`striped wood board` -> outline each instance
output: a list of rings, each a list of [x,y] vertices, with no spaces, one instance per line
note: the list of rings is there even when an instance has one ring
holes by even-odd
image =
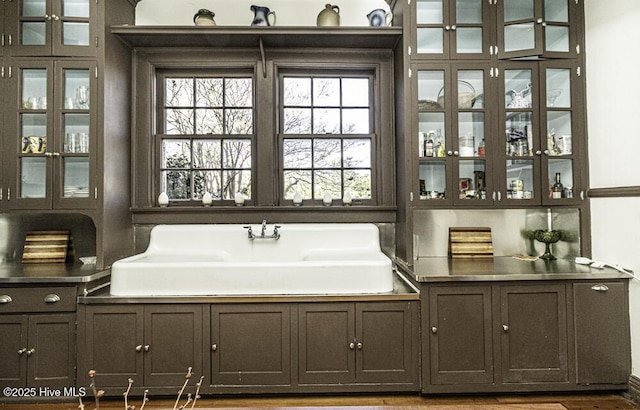
[[[31,231],[26,234],[22,260],[22,264],[49,263],[65,263],[68,258],[73,258],[73,253],[71,237],[71,232],[67,230],[53,230],[51,231]]]
[[[449,230],[449,256],[452,258],[489,258],[493,257],[493,250],[491,228],[485,227],[451,227]]]

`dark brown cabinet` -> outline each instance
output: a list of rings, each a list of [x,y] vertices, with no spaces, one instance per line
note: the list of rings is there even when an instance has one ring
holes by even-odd
[[[492,292],[491,286],[436,286],[428,288],[428,297],[422,308],[423,316],[428,319],[428,326],[423,331],[423,354],[428,354],[429,360],[423,362],[423,379],[428,382],[427,385],[449,385],[490,384],[494,382],[494,362],[492,322]]]
[[[95,207],[97,196],[96,153],[96,112],[89,109],[97,105],[97,66],[95,61],[41,60],[16,60],[12,61],[12,75],[8,82],[11,98],[5,128],[11,137],[7,144],[6,160],[8,175],[7,199],[9,209],[86,209]]]
[[[13,0],[6,3],[5,9],[6,17],[5,23],[6,27],[5,41],[12,56],[95,56],[100,40],[97,27],[98,2],[90,0]]]
[[[75,385],[75,313],[61,314],[9,315],[0,316],[0,375],[0,382],[3,386],[18,387],[64,389]]]
[[[437,284],[423,285],[422,299],[423,393],[479,392],[557,390],[581,390],[580,385],[589,384],[588,378],[610,386],[625,382],[628,375],[628,328],[625,324],[626,288],[623,282],[610,284],[611,294],[598,290],[605,284],[561,282],[514,282],[510,283],[476,284]],[[592,321],[605,321],[616,313],[618,318],[605,325],[603,331],[612,330],[607,335],[607,344],[601,348],[603,335]],[[597,309],[616,298],[610,308]],[[578,383],[574,381],[574,365],[578,373]],[[574,290],[574,300],[568,296]],[[570,323],[575,322],[575,334]]]
[[[279,385],[286,386],[291,384],[291,365],[290,361],[291,351],[290,328],[291,305],[273,303],[267,304],[233,305],[211,305],[210,337],[209,348],[210,372],[207,371],[206,384],[214,386],[260,386]]]
[[[89,386],[87,374],[89,370],[95,370],[99,376],[99,385],[105,387],[126,387],[128,378],[133,379],[136,386],[181,386],[184,382],[187,369],[191,367],[195,375],[202,374],[203,369],[202,356],[203,352],[202,341],[203,313],[200,305],[96,305],[87,307],[84,316],[84,340],[79,341],[83,349],[79,358],[78,371],[80,380]]]
[[[76,345],[75,341],[76,321],[75,305],[76,286],[66,287],[0,287],[0,364],[0,383],[6,386],[35,388],[44,387],[55,389],[61,389],[75,385],[75,365]]]
[[[576,335],[576,375],[577,383],[581,385],[616,384],[628,384],[630,356],[628,302],[628,283],[604,281],[602,282],[573,283],[573,306],[574,310],[573,323]]]
[[[299,346],[298,350],[299,380],[300,385],[327,384],[385,384],[394,385],[401,390],[403,385],[409,386],[417,384],[416,363],[418,356],[416,312],[417,307],[409,302],[369,302],[367,303],[336,303],[300,304],[298,308],[298,318]]]
[[[495,328],[500,332],[501,372],[502,383],[523,383],[568,382],[568,348],[566,292],[564,284],[546,284],[542,285],[499,285],[500,297],[500,318]]]

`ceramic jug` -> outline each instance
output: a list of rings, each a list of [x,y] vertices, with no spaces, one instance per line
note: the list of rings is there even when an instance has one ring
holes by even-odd
[[[392,22],[393,16],[392,12],[387,12],[383,9],[376,9],[367,14],[368,21],[371,27],[375,27],[390,26]]]
[[[253,5],[249,7],[254,13],[254,19],[251,24],[251,26],[268,26],[275,25],[276,21],[276,15],[274,11],[272,11],[267,7]],[[273,22],[268,21],[271,14],[273,17]]]
[[[215,13],[209,10],[205,9],[200,9],[194,16],[193,20],[196,26],[215,26],[216,24],[214,19]]]
[[[317,27],[324,26],[339,26],[340,22],[339,7],[336,5],[326,4],[325,9],[320,12],[317,17]]]

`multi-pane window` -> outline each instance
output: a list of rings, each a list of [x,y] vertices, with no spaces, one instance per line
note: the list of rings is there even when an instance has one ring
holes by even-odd
[[[254,135],[254,82],[252,76],[233,76],[209,74],[199,75],[166,72],[159,77],[162,85],[160,89],[163,105],[160,117],[158,139],[160,154],[160,190],[166,192],[171,200],[198,200],[207,192],[216,200],[232,200],[238,192],[247,199],[251,199],[252,161],[252,139]]]
[[[374,111],[372,101],[373,80],[371,75],[293,75],[282,74],[281,79],[281,114],[282,192],[285,200],[291,200],[298,193],[305,199],[321,200],[327,193],[333,198],[342,198],[347,192],[352,198],[366,201],[372,199],[372,176],[374,136]]]

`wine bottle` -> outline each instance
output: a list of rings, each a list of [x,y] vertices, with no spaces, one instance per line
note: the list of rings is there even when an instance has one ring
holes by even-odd
[[[563,197],[564,189],[563,185],[561,182],[561,174],[560,172],[556,172],[555,177],[555,182],[552,187],[552,199],[559,199]]]
[[[485,155],[485,149],[486,147],[484,138],[483,137],[480,143],[479,142],[478,151],[478,156],[480,157],[484,157]]]

